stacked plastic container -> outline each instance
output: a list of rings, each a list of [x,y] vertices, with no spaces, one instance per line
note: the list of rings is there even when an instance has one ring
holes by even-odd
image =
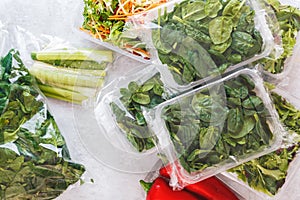
[[[177,189],[223,172],[220,176],[224,181],[230,180],[232,188],[246,184],[227,170],[275,151],[287,144],[287,132],[280,121],[271,99],[269,90],[264,86],[264,80],[277,84],[277,88],[282,87],[279,83],[285,75],[273,75],[263,70],[259,65],[259,59],[277,57],[281,52],[281,44],[276,31],[277,26],[274,15],[262,0],[198,1],[174,0],[140,15],[131,17],[128,23],[129,31],[134,32],[145,45],[151,56],[150,60],[141,60],[134,55],[128,56],[144,63],[140,66],[135,66],[133,70],[122,76],[115,79],[99,93],[96,104],[95,113],[98,125],[105,136],[113,145],[121,151],[127,152],[140,160],[150,155],[157,156],[157,160],[162,159],[167,163],[172,164],[170,185]],[[203,31],[200,35],[195,35],[191,29],[195,29]],[[296,65],[293,57],[288,61],[289,65]],[[123,64],[117,60],[112,65],[118,66]],[[257,191],[257,196],[266,198],[266,196]],[[124,54],[123,50],[113,47],[119,53]],[[295,162],[293,169],[300,165]],[[104,43],[104,47],[113,48]]]

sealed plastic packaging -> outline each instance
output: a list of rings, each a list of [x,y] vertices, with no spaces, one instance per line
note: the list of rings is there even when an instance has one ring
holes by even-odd
[[[1,71],[0,124],[0,171],[1,177],[0,182],[1,186],[0,195],[0,199],[53,199],[57,197],[71,185],[77,182],[85,171],[84,166],[72,162],[65,141],[58,128],[57,125],[49,111],[43,95],[38,88],[34,78],[30,74],[21,59],[18,51],[11,49],[6,56],[2,57],[0,63]]]
[[[297,56],[299,51],[299,35],[300,25],[299,27],[300,19],[300,11],[297,7],[297,2],[294,1],[294,3],[283,1],[281,2],[276,0],[274,1],[266,1],[267,7],[273,11],[278,23],[278,27],[274,27],[276,28],[272,32],[279,37],[273,37],[277,42],[280,36],[281,40],[282,46],[282,51],[281,55],[277,56],[272,54],[269,56],[260,60],[257,62],[260,66],[260,70],[262,71],[265,76],[265,79],[270,82],[270,81],[276,84],[278,81],[282,81],[293,67],[293,63]]]
[[[147,115],[149,124],[156,134],[160,151],[173,166],[171,177],[171,185],[176,188],[181,188],[189,184],[197,182],[247,161],[268,153],[276,149],[280,146],[284,131],[279,122],[267,92],[263,86],[263,82],[259,75],[254,71],[249,69],[245,69],[234,73],[214,82],[191,91],[162,103]]]
[[[127,17],[152,9],[167,2],[166,0],[144,1],[139,2],[131,1],[120,2],[120,1],[111,2],[86,0],[80,2],[75,12],[73,25],[76,32],[82,37],[121,54],[144,63],[148,63],[151,56],[149,53],[145,43],[141,40],[134,30],[128,29],[126,23]]]
[[[154,62],[164,66],[163,70],[163,74],[172,73],[174,83],[183,90],[189,89],[200,82],[204,82],[205,78],[218,76],[226,72],[231,71],[269,55],[273,48],[274,44],[274,39],[268,25],[267,13],[260,1],[252,0],[245,1],[233,0],[225,2],[217,1],[187,1],[177,0],[165,4],[146,13],[136,16],[130,17],[131,29],[135,29],[142,39],[148,46]]]
[[[239,188],[244,188],[244,193],[254,192],[256,197],[255,199],[268,199],[272,200],[276,199],[284,199],[288,198],[289,194],[294,195],[289,198],[293,199],[297,199],[296,194],[291,191],[295,190],[294,185],[297,185],[296,173],[300,166],[299,151],[299,144],[292,144],[284,146],[277,150],[273,152],[258,158],[245,163],[241,165],[227,171],[217,175],[220,179],[229,183],[228,185],[231,189],[236,190]]]
[[[280,122],[286,131],[286,134],[283,138],[283,145],[275,151],[258,158],[242,164],[223,173],[220,176],[224,179],[233,181],[232,188],[242,187],[248,190],[251,190],[257,193],[257,195],[261,196],[260,199],[282,199],[287,198],[288,190],[292,191],[293,185],[297,185],[296,183],[297,179],[295,174],[299,167],[299,153],[300,131],[300,122],[299,124],[300,112],[299,108],[300,100],[292,96],[287,87],[286,89],[278,88],[278,85],[270,89],[270,93],[273,105],[278,114]],[[294,196],[291,196],[292,199],[298,199]]]
[[[70,44],[67,42],[57,38],[51,38],[49,43],[41,50],[31,52],[31,57],[34,62],[29,69],[31,74],[35,76],[38,81],[39,88],[41,89],[46,96],[73,103],[80,104],[85,100],[95,97],[97,89],[100,89],[105,83],[108,69],[110,65],[114,60],[113,53],[111,50],[98,49],[90,45],[86,44],[84,49],[80,44]]]
[[[170,98],[170,93],[161,79],[161,75],[154,65],[142,65],[140,71],[136,72],[130,72],[126,75],[118,78],[110,83],[98,97],[97,107],[95,109],[98,125],[104,128],[104,133],[116,147],[133,152],[147,152],[147,150],[154,149],[156,142],[156,138],[152,131],[149,129],[144,116],[144,112],[150,109],[152,109],[159,104]]]

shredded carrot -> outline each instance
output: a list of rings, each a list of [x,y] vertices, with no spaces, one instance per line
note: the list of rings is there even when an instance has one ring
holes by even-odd
[[[114,15],[111,16],[107,19],[112,20],[126,20],[127,18],[127,17],[147,11],[160,5],[167,2],[167,0],[155,0],[157,1],[143,0],[138,1],[136,0],[118,0],[119,2],[118,8]]]
[[[134,47],[131,45],[125,44],[124,47],[125,48],[132,53],[139,55],[147,59],[151,58],[150,57],[150,53],[147,51],[143,49]]]

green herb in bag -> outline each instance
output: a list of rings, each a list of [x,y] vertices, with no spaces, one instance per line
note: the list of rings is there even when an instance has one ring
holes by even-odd
[[[0,65],[1,69],[0,78],[1,91],[0,96],[0,190],[0,199],[54,199],[67,189],[68,186],[78,181],[85,170],[82,165],[71,162],[66,144],[52,116],[49,112],[37,87],[35,81],[23,64],[17,51],[11,50],[5,57],[1,58]]]

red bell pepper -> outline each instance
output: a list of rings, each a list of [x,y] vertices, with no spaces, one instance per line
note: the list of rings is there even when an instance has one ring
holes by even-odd
[[[193,194],[183,190],[181,191],[173,191],[172,189],[164,179],[160,177],[157,177],[153,183],[147,183],[141,180],[140,182],[143,187],[147,192],[147,196],[146,200],[201,200],[202,198],[194,196]]]
[[[209,200],[239,200],[236,196],[224,183],[214,176],[209,178],[208,178],[194,184],[187,185],[184,189],[188,191],[204,197]],[[161,176],[168,178],[170,178],[169,173],[172,169],[170,165],[166,165],[168,166],[161,168],[159,172]]]

